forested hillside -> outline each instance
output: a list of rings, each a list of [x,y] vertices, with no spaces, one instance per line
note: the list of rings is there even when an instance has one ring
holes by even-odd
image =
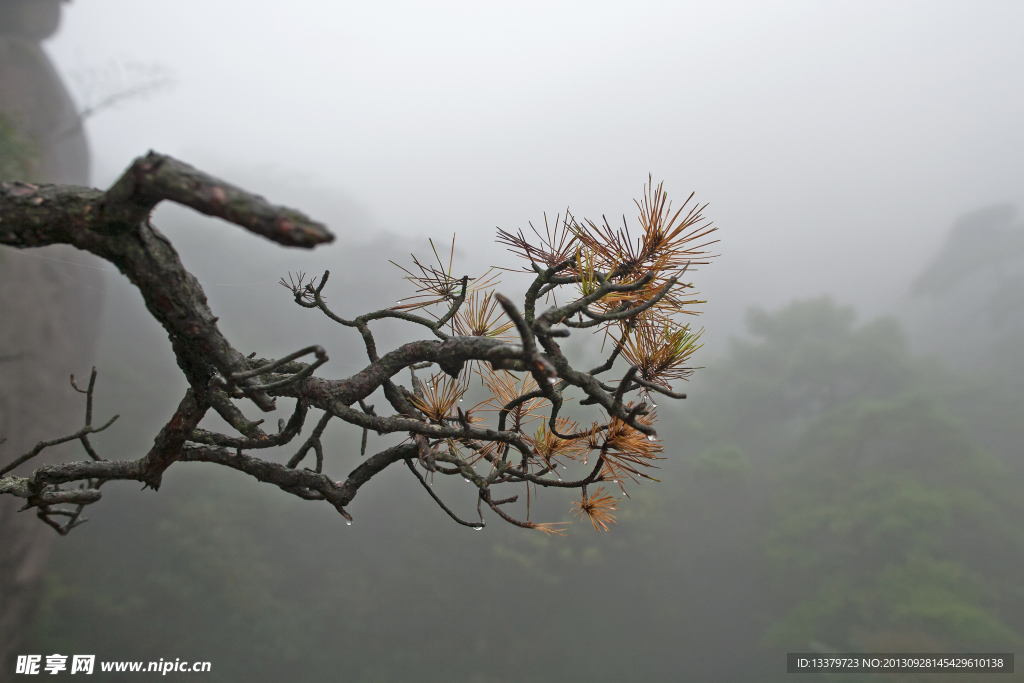
[[[1019,437],[1024,418],[1024,377],[1010,360],[1024,353],[1024,337],[955,322],[956,293],[947,300],[952,315],[927,331],[927,316],[912,317],[914,337],[949,335],[965,348],[998,348],[1000,354],[967,366],[908,344],[904,323],[894,318],[859,320],[853,308],[826,298],[799,300],[776,311],[751,310],[747,333],[699,370],[681,407],[670,407],[659,480],[636,489],[610,535],[576,523],[567,539],[497,527],[475,532],[453,525],[417,491],[412,477],[394,477],[359,501],[353,527],[339,525],[334,515],[282,495],[269,495],[236,473],[179,467],[158,495],[112,488],[90,523],[62,542],[33,638],[42,647],[127,659],[183,657],[216,661],[211,680],[279,680],[298,666],[318,676],[357,681],[460,681],[783,680],[783,651],[1015,650],[1024,636],[1024,594],[1017,571],[1024,563],[1024,460]],[[103,406],[112,410],[161,401],[164,372],[132,348],[161,348],[160,332],[139,328],[114,344],[100,364]],[[347,463],[359,456],[357,431],[328,432],[327,456]],[[386,240],[350,249],[351,265],[391,258]],[[107,436],[106,448],[128,447],[151,431],[142,419],[139,433]],[[534,512],[553,521],[573,518],[541,495]],[[389,300],[402,291],[399,279],[381,276],[376,296]],[[459,483],[437,482],[457,504]],[[132,294],[122,291],[124,316],[130,316]]]

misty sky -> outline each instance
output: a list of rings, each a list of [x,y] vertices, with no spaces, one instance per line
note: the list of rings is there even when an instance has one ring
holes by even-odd
[[[45,47],[66,76],[94,73],[112,63],[160,65],[172,73],[177,85],[144,101],[129,103],[89,120],[96,184],[106,186],[134,157],[152,148],[233,180],[258,176],[306,182],[361,206],[381,228],[409,235],[458,235],[464,247],[490,240],[495,226],[514,229],[570,206],[578,216],[635,216],[631,203],[651,172],[677,200],[695,191],[720,229],[722,259],[700,275],[712,320],[734,327],[747,304],[779,305],[795,297],[830,292],[870,313],[885,311],[934,252],[953,219],[968,210],[1024,197],[1024,4],[1018,2],[456,3],[339,2],[322,0],[75,0],[66,7],[62,29]],[[255,188],[274,200],[288,199],[268,179]]]

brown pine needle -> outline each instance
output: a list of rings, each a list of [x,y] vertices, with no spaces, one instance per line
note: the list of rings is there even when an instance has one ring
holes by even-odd
[[[576,251],[575,220],[567,211],[563,219],[560,214],[556,217],[553,227],[549,225],[547,214],[544,214],[545,234],[541,235],[531,223],[530,228],[538,239],[540,245],[531,243],[520,229],[515,235],[499,228],[497,242],[509,246],[508,251],[520,257],[542,266],[550,267],[572,258]],[[535,272],[530,268],[524,268],[526,272]]]
[[[559,463],[558,458],[577,460],[587,451],[587,443],[586,436],[574,439],[564,439],[552,432],[549,428],[548,423],[544,422],[533,436],[527,436],[523,439],[533,448],[534,453],[548,468],[553,468]],[[571,434],[578,431],[578,424],[565,418],[556,418],[557,431],[563,434]]]
[[[549,536],[555,535],[567,537],[566,529],[565,527],[570,523],[541,523],[527,522],[528,528],[534,529],[542,532]]]
[[[511,373],[503,370],[495,371],[486,366],[484,372],[479,372],[483,382],[490,391],[492,396],[472,408],[484,412],[499,412],[516,399],[538,389],[538,387],[532,375],[527,373],[520,379]],[[549,403],[545,398],[537,397],[520,403],[509,411],[506,428],[519,430],[524,425],[534,420],[543,419],[540,410]]]
[[[602,495],[605,487],[600,487],[589,497],[584,496],[578,501],[573,504],[572,512],[577,516],[584,515],[590,520],[595,530],[601,532],[611,531],[608,526],[617,524],[615,517],[611,512],[617,510],[616,506],[619,500],[607,494]]]
[[[438,265],[423,265],[414,254],[412,257],[414,267],[420,271],[419,275],[393,261],[391,263],[406,273],[405,279],[417,286],[416,294],[401,300],[388,310],[401,310],[405,311],[425,308],[436,304],[455,301],[461,293],[462,278],[454,275],[453,265],[455,236],[453,235],[451,249],[447,266],[443,262],[432,240],[428,240]],[[484,275],[478,278],[467,278],[471,284],[467,286],[467,293],[491,287],[497,284],[497,274],[491,275],[493,269],[489,269]]]
[[[494,291],[483,292],[478,290],[468,295],[466,300],[452,320],[452,329],[456,335],[465,336],[478,336],[496,338],[500,339],[510,337],[504,334],[514,327],[514,323],[506,319],[501,322],[505,315],[497,300],[493,298]]]
[[[640,376],[645,380],[669,388],[671,381],[689,379],[695,368],[685,367],[692,354],[703,346],[697,342],[704,331],[691,332],[689,326],[681,326],[672,321],[640,320],[632,331],[627,331],[627,338],[622,351],[623,358],[632,365],[638,367]]]
[[[438,423],[453,416],[453,410],[459,399],[468,390],[464,384],[444,373],[438,373],[424,383],[423,391],[424,397],[411,397],[411,402],[431,420]]]

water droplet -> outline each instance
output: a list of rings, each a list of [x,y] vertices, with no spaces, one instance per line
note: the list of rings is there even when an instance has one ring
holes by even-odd
[[[459,398],[459,402],[463,402],[463,399],[461,398]]]
[[[648,435],[648,440],[654,442],[652,441],[656,441],[656,436],[652,434],[653,435]]]
[[[567,468],[567,466],[563,464],[562,467],[563,470],[566,470]]]
[[[350,520],[346,520],[346,525],[350,526],[352,525],[352,521]]]
[[[470,480],[466,478],[463,478],[464,482],[469,483],[470,483]]]
[[[549,377],[548,380],[549,384],[555,384],[559,381],[557,377]]]
[[[478,530],[478,531],[483,529],[485,525],[481,523],[482,524],[472,526],[471,528],[474,530]]]
[[[657,408],[657,404],[656,403],[652,403],[652,407]]]

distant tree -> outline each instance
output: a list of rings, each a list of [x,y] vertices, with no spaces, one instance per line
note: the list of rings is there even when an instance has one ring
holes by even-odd
[[[705,619],[701,628],[722,634],[738,631],[736,624],[758,624],[746,648],[776,656],[779,651],[897,652],[963,651],[1018,647],[1024,633],[1024,600],[1017,569],[1024,560],[1024,507],[1021,503],[1020,428],[1024,399],[1003,389],[1001,383],[1018,381],[1015,368],[1002,365],[1000,382],[977,371],[958,373],[930,358],[911,354],[898,321],[889,317],[858,323],[854,309],[823,298],[795,302],[772,313],[754,308],[748,317],[749,338],[732,342],[730,351],[700,374],[699,403],[688,411],[686,454],[692,476],[679,476],[685,487],[664,516],[681,520],[676,548],[716,548],[715,578],[726,586],[705,611],[743,614],[743,618]],[[675,574],[691,578],[702,576],[695,560]],[[698,589],[683,578],[680,594]]]
[[[997,205],[969,212],[954,221],[940,250],[914,280],[903,305],[912,342],[916,348],[939,355],[955,367],[1006,378],[1007,374],[1021,376],[1024,365],[1020,351],[1024,341],[1024,223],[1012,205]],[[957,329],[970,330],[969,334],[950,334],[950,311],[955,311]]]
[[[921,361],[912,359],[896,319],[884,318],[857,325],[854,308],[837,305],[830,297],[796,301],[774,313],[755,307],[747,313],[748,338],[733,340],[726,358],[703,371],[699,382],[707,387],[701,394],[701,402],[686,414],[693,425],[688,445],[708,447],[704,464],[725,457],[734,449],[768,464],[766,471],[775,470],[777,455],[788,451],[811,424],[822,415],[856,397],[881,398],[900,392],[911,383],[922,381],[927,369]]]
[[[961,651],[976,648],[1014,648],[1021,642],[1023,598],[1016,569],[1024,557],[1024,536],[1020,532],[1024,511],[1019,499],[1019,483],[996,458],[979,448],[969,430],[950,417],[937,401],[921,392],[887,400],[857,398],[821,417],[780,464],[765,547],[774,578],[769,591],[780,617],[766,632],[766,643],[798,648],[817,642],[844,651]]]
[[[279,207],[173,159],[152,153],[137,160],[108,191],[14,182],[0,184],[0,243],[21,248],[67,243],[111,261],[138,287],[152,316],[165,328],[189,388],[147,454],[135,460],[106,460],[95,451],[88,437],[109,427],[117,416],[97,425],[92,418],[96,369],[85,386],[72,385],[86,397],[85,424],[73,434],[41,443],[0,468],[0,493],[16,496],[62,535],[81,522],[82,508],[101,499],[100,486],[111,480],[135,480],[157,490],[167,468],[179,461],[215,463],[241,471],[306,500],[326,500],[351,522],[347,507],[361,486],[391,465],[404,464],[434,500],[459,524],[482,529],[484,505],[511,524],[560,535],[561,525],[518,519],[502,509],[519,498],[501,492],[522,486],[579,490],[574,511],[602,531],[614,522],[618,501],[604,487],[638,480],[661,454],[653,394],[681,400],[671,383],[688,377],[700,334],[679,319],[698,303],[684,277],[690,266],[708,263],[711,225],[690,199],[674,212],[661,186],[648,185],[639,207],[640,234],[566,216],[532,235],[499,231],[498,240],[530,265],[523,269],[533,277],[520,308],[495,290],[491,270],[476,278],[454,274],[451,259],[427,266],[415,259],[406,277],[416,288],[414,295],[392,307],[345,320],[325,301],[329,272],[310,280],[302,273],[281,280],[299,306],[317,310],[362,336],[369,365],[347,379],[327,380],[314,374],[329,358],[320,346],[309,346],[276,360],[243,356],[221,333],[199,282],[184,269],[171,243],[148,222],[158,202],[169,200],[226,220],[285,246],[311,248],[334,240],[329,230],[296,211]],[[366,458],[341,481],[325,475],[321,436],[333,418],[363,428],[362,455],[366,452],[369,432],[408,435],[405,441]],[[606,361],[586,372],[574,368],[556,341],[574,330],[597,332],[610,346]],[[426,480],[436,475],[459,476],[475,486],[476,519],[462,519],[441,500]],[[390,352],[379,354],[370,323],[392,318],[425,328],[433,338],[407,343]],[[79,440],[90,460],[41,466],[23,478],[9,473],[52,445]],[[269,434],[242,413],[235,401],[247,399],[264,411],[274,411],[278,396],[296,401],[290,418]],[[286,463],[274,462],[251,453],[292,442],[302,431],[310,409],[323,412],[314,430]],[[601,418],[585,425],[562,414],[570,390],[601,411]],[[479,375],[490,397],[465,411],[459,404],[473,375]],[[200,421],[212,410],[238,433],[226,434],[199,428]],[[393,414],[380,414],[365,401],[380,388]],[[620,356],[628,367],[617,381],[602,381]],[[563,480],[558,471],[574,463],[581,475]],[[409,387],[399,384],[398,376],[408,369]],[[538,313],[537,305],[550,298],[555,304]],[[310,457],[312,468],[298,467]]]

